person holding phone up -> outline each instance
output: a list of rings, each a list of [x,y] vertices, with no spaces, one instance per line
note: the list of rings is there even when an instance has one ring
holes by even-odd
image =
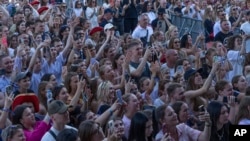
[[[211,121],[209,113],[205,111],[206,112],[200,112],[199,118],[201,122],[202,121],[205,122],[205,126],[203,131],[202,132],[198,130],[192,128],[183,123],[179,124],[179,122],[176,114],[171,106],[163,105],[156,109],[155,113],[157,121],[161,127],[159,128],[161,129],[156,136],[156,141],[190,141],[194,140],[199,141],[208,141],[210,140],[211,130]]]

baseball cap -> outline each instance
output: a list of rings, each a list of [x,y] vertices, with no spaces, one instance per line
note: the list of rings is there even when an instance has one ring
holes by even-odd
[[[25,78],[26,77],[31,77],[32,73],[31,75],[31,72],[21,72],[17,74],[14,81],[16,82],[20,81],[20,80]]]
[[[104,27],[104,31],[108,30],[115,27],[114,26],[114,25],[110,23],[107,23]]]
[[[48,112],[50,115],[58,113],[61,114],[65,113],[68,109],[67,105],[63,102],[59,100],[55,100],[51,102],[48,106]]]
[[[201,74],[203,71],[203,69],[201,68],[197,70],[196,70],[192,68],[188,70],[184,73],[184,78],[186,81],[193,75],[197,72],[199,72]]]

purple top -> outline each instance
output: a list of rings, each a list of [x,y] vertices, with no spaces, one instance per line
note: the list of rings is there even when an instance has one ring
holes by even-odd
[[[26,129],[24,129],[24,133],[26,138],[26,141],[40,141],[45,133],[50,129],[51,125],[49,125],[43,121],[37,121],[34,127],[34,130],[32,131],[30,131]]]

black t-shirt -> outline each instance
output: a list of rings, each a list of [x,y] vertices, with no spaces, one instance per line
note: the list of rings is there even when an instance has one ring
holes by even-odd
[[[221,31],[217,33],[214,39],[214,41],[220,41],[222,44],[226,38],[231,36],[234,34],[232,32],[226,33],[228,34],[222,33]]]
[[[105,25],[109,23],[106,19],[103,18],[101,21],[102,22],[98,25],[104,28]]]
[[[216,130],[212,128],[211,130],[211,134],[210,141],[229,141],[229,126],[232,124],[229,122],[223,125],[223,126],[220,130]]]
[[[139,83],[140,78],[145,77],[149,77],[149,79],[151,75],[150,72],[149,66],[146,62],[146,64],[143,69],[141,76],[137,77],[132,77],[135,81],[138,85]],[[138,63],[130,62],[130,65],[136,69],[136,67],[137,69],[140,64],[141,63]]]

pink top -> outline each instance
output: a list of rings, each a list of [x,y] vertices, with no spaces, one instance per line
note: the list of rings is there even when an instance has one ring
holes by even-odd
[[[190,127],[183,123],[181,124],[180,124],[176,126],[178,133],[179,137],[179,141],[197,141],[199,136],[201,133],[201,131],[194,129]]]
[[[45,133],[50,129],[51,125],[46,125],[48,124],[42,121],[37,121],[34,127],[34,130],[32,131],[30,131],[26,129],[24,129],[24,133],[26,138],[26,141],[40,141]]]

